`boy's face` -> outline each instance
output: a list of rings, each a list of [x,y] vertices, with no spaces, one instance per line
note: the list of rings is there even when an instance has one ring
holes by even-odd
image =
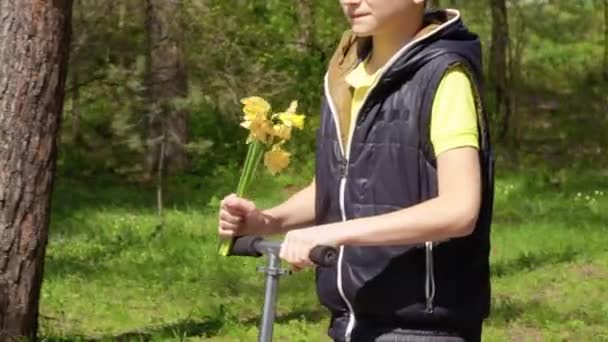
[[[424,5],[424,0],[340,0],[344,13],[349,20],[354,34],[361,36],[372,36],[396,29],[403,24],[404,21],[411,20],[411,16],[420,13],[416,9]]]

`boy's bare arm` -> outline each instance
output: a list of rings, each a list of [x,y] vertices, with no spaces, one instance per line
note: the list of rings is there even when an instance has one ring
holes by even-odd
[[[379,216],[363,218],[336,224],[327,225],[330,240],[334,240],[337,244],[354,245],[395,245],[420,243],[426,241],[439,241],[469,235],[475,227],[481,203],[481,192],[480,165],[477,149],[466,147],[446,151],[438,156],[437,164],[439,193],[438,197],[408,208]],[[348,234],[343,233],[348,230]]]
[[[290,232],[286,235],[280,256],[298,268],[311,265],[307,255],[315,245],[369,245],[373,246],[388,245],[405,245],[423,243],[427,241],[440,241],[472,234],[475,227],[481,204],[481,176],[478,149],[465,147],[447,151],[437,156],[439,193],[437,197],[408,208],[381,215],[328,224]]]
[[[259,210],[253,202],[232,194],[225,197],[220,205],[218,229],[218,233],[224,237],[247,235],[270,235],[282,233],[307,226],[313,224],[315,217],[315,185],[314,180],[310,185],[295,194],[286,201],[276,207],[266,210]]]
[[[281,204],[268,210],[264,210],[263,214],[273,221],[273,229],[274,233],[283,233],[295,229],[306,227],[314,224],[315,216],[315,179],[309,185],[292,196],[287,200]]]

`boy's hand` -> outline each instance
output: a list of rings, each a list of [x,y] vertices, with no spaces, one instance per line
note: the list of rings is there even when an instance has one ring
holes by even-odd
[[[219,224],[218,231],[220,236],[227,237],[232,237],[246,235],[261,235],[273,233],[269,218],[264,215],[261,211],[257,209],[254,203],[248,200],[238,197],[234,194],[230,194],[221,201],[219,213]]]
[[[313,248],[317,246],[331,246],[336,247],[337,244],[335,238],[332,236],[333,230],[322,226],[318,226],[309,228],[294,230],[287,233],[282,244],[279,256],[291,265],[294,271],[298,271],[306,267],[315,266],[309,258],[310,253]]]

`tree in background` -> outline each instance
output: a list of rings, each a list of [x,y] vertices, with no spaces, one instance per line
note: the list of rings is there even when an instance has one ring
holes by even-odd
[[[156,170],[162,170],[166,164],[168,172],[182,171],[187,164],[187,156],[185,146],[188,141],[188,115],[183,108],[179,109],[175,108],[174,100],[188,96],[188,84],[183,49],[183,32],[179,12],[182,4],[181,0],[147,0],[147,15],[146,19],[148,39],[148,90],[151,107],[147,120],[147,142],[146,169],[150,173]]]
[[[141,0],[110,0],[106,1],[80,0],[74,3],[72,26],[72,36],[64,117],[61,133],[61,143],[65,148],[60,149],[59,162],[62,171],[84,175],[108,171],[121,174],[142,174],[145,148],[143,142],[145,123],[143,117],[147,106],[144,78],[146,71],[145,26],[145,11],[141,11]]]
[[[72,0],[37,1],[5,0],[0,3],[0,87],[0,226],[0,341],[14,340],[23,337],[29,340],[36,340],[39,301],[50,213],[50,202],[55,172],[57,141],[63,102],[70,36]]]
[[[509,33],[506,0],[489,0],[492,16],[492,28],[490,52],[490,71],[488,76],[491,84],[494,89],[495,113],[498,124],[498,138],[504,142],[510,129],[511,109],[509,75],[508,65]]]
[[[604,78],[607,82],[608,80],[608,0],[604,0]]]
[[[314,8],[312,0],[295,0],[296,16],[297,16],[298,28],[297,46],[300,52],[309,52],[314,42],[313,34],[314,32]]]

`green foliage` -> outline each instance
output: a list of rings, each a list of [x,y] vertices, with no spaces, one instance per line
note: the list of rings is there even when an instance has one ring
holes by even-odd
[[[256,339],[263,296],[263,276],[255,268],[264,262],[260,259],[217,257],[216,215],[219,196],[233,190],[236,175],[225,169],[205,179],[183,177],[169,184],[172,205],[167,209],[165,229],[157,233],[152,187],[108,179],[83,180],[59,179],[55,196],[41,301],[41,334],[45,341],[75,341],[99,338],[104,341],[120,339],[137,341],[196,340],[228,341]],[[583,169],[564,169],[554,173],[541,170],[504,174],[497,180],[495,221],[492,239],[493,312],[485,328],[485,341],[509,341],[536,336],[541,340],[566,340],[589,341],[608,334],[608,306],[604,304],[607,291],[608,255],[605,248],[608,238],[605,224],[608,220],[608,184],[603,172]],[[328,314],[318,303],[315,293],[313,271],[304,271],[281,280],[275,330],[277,340],[302,341],[324,341]],[[287,197],[286,187],[303,187],[309,179],[293,171],[274,178],[264,173],[253,189],[252,195],[260,207],[268,207]]]
[[[182,28],[190,91],[188,98],[175,101],[174,106],[188,111],[191,163],[185,173],[210,175],[214,168],[237,164],[243,160],[246,150],[243,144],[245,133],[238,125],[241,113],[239,99],[252,95],[262,95],[278,106],[286,107],[291,99],[299,99],[301,111],[309,116],[307,128],[288,147],[295,152],[296,165],[310,163],[318,124],[323,75],[338,38],[347,25],[337,3],[315,0],[312,4],[314,10],[312,39],[309,46],[298,46],[298,16],[292,3],[283,1],[212,0],[208,1],[183,0],[180,16],[176,21]],[[146,49],[145,12],[140,1],[122,0],[101,3],[84,0],[77,2],[74,17],[74,38],[60,154],[60,171],[69,174],[87,174],[104,171],[135,175],[141,173],[145,150],[145,122],[151,111],[146,93]],[[604,48],[602,6],[599,1],[518,1],[510,1],[509,15],[514,103],[517,116],[515,129],[519,141],[527,144],[530,138],[545,134],[538,126],[548,127],[548,139],[556,139],[570,152],[580,147],[590,151],[608,143],[602,133],[607,124],[601,110],[606,106],[602,58]],[[489,56],[491,19],[487,2],[451,0],[441,4],[460,9],[467,25],[481,36],[485,56]],[[569,97],[567,103],[559,102],[557,115],[538,115],[538,104],[553,103],[563,96]],[[599,115],[587,123],[572,117],[580,108]],[[506,146],[498,149],[510,159],[514,153],[525,154],[530,152]],[[491,122],[497,123],[492,96],[486,96]],[[73,97],[76,87],[80,98]]]
[[[318,124],[320,96],[322,92],[321,81],[325,72],[326,63],[343,28],[337,15],[338,6],[319,1],[315,3],[316,18],[325,24],[315,26],[314,36],[318,38],[308,49],[308,53],[303,53],[296,48],[297,21],[291,4],[283,1],[252,2],[242,1],[218,1],[208,1],[203,6],[197,1],[186,2],[184,17],[188,50],[188,64],[192,66],[192,82],[198,83],[204,95],[216,109],[217,114],[226,118],[223,124],[235,126],[241,114],[240,98],[255,95],[266,97],[270,102],[286,108],[292,99],[298,99],[300,110],[309,116],[307,128],[293,144],[296,156],[306,158],[314,148],[315,130]],[[242,135],[237,135],[233,138],[240,142]]]
[[[134,161],[143,160],[143,123],[142,118],[146,110],[145,89],[144,85],[146,68],[144,31],[142,26],[143,18],[137,9],[139,5],[137,1],[129,0],[98,2],[83,0],[75,2],[74,9],[73,30],[66,98],[59,161],[59,171],[68,174],[89,174],[102,171],[127,172],[132,171],[139,172],[141,168]]]

